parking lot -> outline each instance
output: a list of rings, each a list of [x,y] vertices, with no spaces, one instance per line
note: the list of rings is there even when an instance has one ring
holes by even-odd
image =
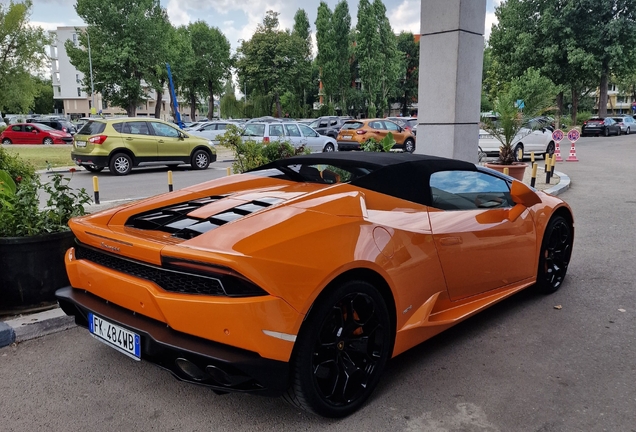
[[[560,168],[572,178],[572,188],[561,196],[572,206],[575,217],[575,250],[564,286],[555,295],[545,296],[527,290],[460,324],[389,362],[388,370],[367,406],[344,420],[326,420],[301,413],[280,400],[237,394],[218,396],[206,388],[180,383],[167,373],[145,362],[137,363],[91,338],[87,331],[77,328],[0,350],[0,423],[5,431],[44,430],[82,430],[96,427],[101,430],[251,430],[466,431],[621,431],[633,429],[636,419],[633,407],[636,402],[636,345],[636,305],[633,216],[636,205],[636,174],[632,164],[636,157],[636,135],[605,138],[583,138],[576,144],[579,162],[563,163]],[[152,182],[166,171],[127,176],[126,181]]]

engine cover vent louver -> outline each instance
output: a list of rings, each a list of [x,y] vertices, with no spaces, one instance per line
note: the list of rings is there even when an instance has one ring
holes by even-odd
[[[170,233],[175,237],[183,239],[190,239],[230,222],[240,219],[248,215],[285,200],[274,197],[266,197],[243,204],[206,218],[199,218],[189,217],[188,214],[206,205],[222,199],[227,196],[213,196],[206,198],[185,202],[153,210],[133,216],[127,221],[126,226],[147,230],[156,230]]]

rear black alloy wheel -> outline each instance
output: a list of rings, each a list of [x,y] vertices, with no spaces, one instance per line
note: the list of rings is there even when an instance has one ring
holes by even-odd
[[[327,417],[344,417],[358,409],[372,393],[391,355],[393,347],[393,331],[386,304],[378,291],[369,283],[362,281],[349,281],[318,300],[301,329],[292,361],[292,384],[285,397],[287,401],[300,408]]]
[[[415,142],[410,138],[406,140],[404,144],[404,151],[409,153],[413,153],[415,149]]]
[[[109,165],[109,169],[112,174],[119,175],[126,175],[130,173],[132,169],[132,160],[130,156],[124,153],[116,153],[111,159]]]
[[[541,248],[537,280],[537,284],[542,291],[546,293],[552,293],[558,290],[561,286],[565,277],[572,251],[573,237],[573,232],[571,224],[562,216],[555,216],[549,223],[544,236]]]
[[[93,165],[84,165],[84,168],[89,171],[97,173],[102,171],[104,168],[104,167]]]
[[[193,169],[200,170],[207,169],[210,163],[210,157],[206,151],[202,150],[198,150],[193,153],[191,160],[191,165]]]

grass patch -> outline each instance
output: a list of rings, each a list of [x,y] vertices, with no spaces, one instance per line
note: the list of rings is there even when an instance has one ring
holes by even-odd
[[[8,153],[17,154],[23,159],[33,164],[37,170],[48,168],[47,166],[54,167],[76,166],[70,156],[73,145],[53,145],[49,146],[41,145],[3,145],[3,147]]]

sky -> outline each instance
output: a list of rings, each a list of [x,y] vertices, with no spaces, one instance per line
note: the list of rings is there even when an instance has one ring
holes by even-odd
[[[293,16],[299,8],[303,8],[308,15],[313,31],[318,7],[320,0],[160,0],[162,6],[166,8],[171,22],[174,26],[184,25],[201,19],[211,26],[217,27],[226,35],[234,51],[239,45],[239,40],[249,40],[256,29],[257,24],[261,23],[267,10],[273,10],[280,13],[279,19],[282,28],[293,28]],[[41,26],[46,30],[53,30],[60,26],[81,26],[85,24],[74,10],[75,0],[33,0],[31,20],[33,25]],[[415,34],[420,33],[420,0],[383,0],[394,32],[409,31]],[[486,38],[495,20],[494,9],[502,0],[487,0]],[[347,0],[353,26],[356,22],[358,0]],[[327,0],[329,6],[332,12],[339,0]],[[9,0],[0,0],[5,4]]]

